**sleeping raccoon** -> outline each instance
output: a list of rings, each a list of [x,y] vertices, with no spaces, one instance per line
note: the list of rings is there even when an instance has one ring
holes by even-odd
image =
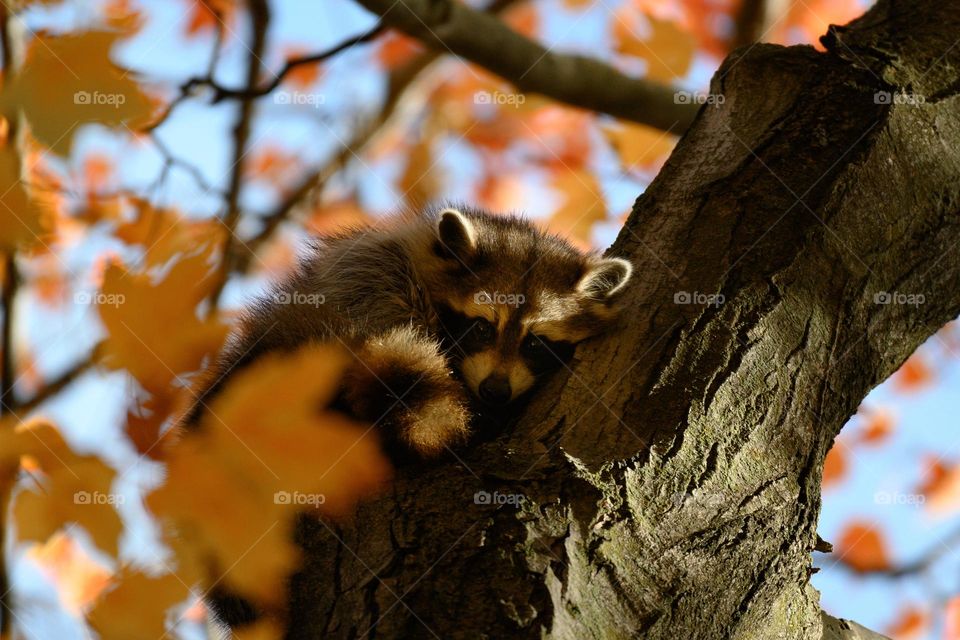
[[[312,340],[343,344],[353,357],[342,382],[339,404],[353,416],[376,424],[388,449],[427,458],[466,441],[471,433],[471,415],[515,401],[529,391],[540,378],[564,365],[577,343],[606,329],[616,317],[618,300],[633,271],[627,260],[583,254],[558,237],[546,235],[521,218],[491,215],[477,210],[448,208],[438,212],[399,217],[378,226],[353,230],[323,240],[291,276],[249,307],[236,336],[220,356],[181,423],[188,428],[198,422],[206,406],[234,372],[270,351],[294,349]]]

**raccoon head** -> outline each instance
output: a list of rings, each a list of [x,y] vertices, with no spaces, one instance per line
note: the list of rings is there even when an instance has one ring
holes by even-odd
[[[620,311],[617,304],[633,272],[629,261],[582,253],[560,238],[542,232],[521,218],[492,215],[468,209],[445,209],[436,216],[427,254],[423,256],[429,293],[437,312],[444,346],[452,363],[473,395],[490,405],[504,405],[524,394],[543,376],[563,366],[572,356],[576,344],[607,329]]]

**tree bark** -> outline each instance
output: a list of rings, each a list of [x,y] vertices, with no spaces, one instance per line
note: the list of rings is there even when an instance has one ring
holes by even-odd
[[[588,638],[878,638],[861,627],[822,615],[809,579],[819,510],[822,461],[835,436],[868,391],[895,371],[920,343],[960,313],[960,44],[960,2],[882,0],[863,17],[824,36],[826,49],[758,45],[737,51],[719,68],[710,88],[724,103],[704,106],[662,171],[637,202],[611,253],[631,258],[638,275],[629,296],[631,310],[619,332],[580,348],[571,370],[540,389],[516,427],[441,464],[401,467],[390,494],[363,505],[350,525],[308,521],[314,532],[304,571],[296,579],[291,637]],[[520,504],[476,504],[477,491],[524,496]]]

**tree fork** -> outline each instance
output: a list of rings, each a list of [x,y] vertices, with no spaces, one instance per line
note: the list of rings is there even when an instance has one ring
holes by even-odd
[[[894,372],[919,344],[960,313],[960,45],[960,2],[928,0],[908,3],[881,0],[865,16],[824,36],[825,53],[806,47],[752,46],[731,54],[713,78],[711,92],[725,96],[722,104],[704,106],[660,174],[638,201],[611,252],[631,259],[639,276],[628,294],[630,309],[620,331],[580,348],[571,369],[536,394],[516,427],[441,464],[400,467],[390,494],[360,506],[354,522],[338,526],[305,518],[302,528],[308,561],[294,580],[290,637],[595,638],[874,638],[860,626],[824,616],[808,582],[816,536],[823,459],[837,433],[869,390]],[[510,504],[481,504],[477,491],[509,497]]]

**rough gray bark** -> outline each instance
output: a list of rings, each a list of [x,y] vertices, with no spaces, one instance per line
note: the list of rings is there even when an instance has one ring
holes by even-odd
[[[327,534],[312,550],[310,564],[297,582],[292,635],[297,637],[584,638],[871,638],[862,628],[821,615],[817,594],[808,583],[819,506],[822,460],[839,430],[869,390],[896,370],[921,342],[960,313],[960,97],[960,2],[882,0],[866,16],[825,36],[826,54],[807,47],[756,46],[731,55],[713,79],[712,91],[726,96],[722,106],[705,106],[656,180],[638,201],[612,252],[631,258],[640,275],[631,292],[632,310],[620,333],[580,349],[571,372],[543,388],[512,431],[436,466],[400,468],[392,494],[362,506],[351,526],[312,525]],[[521,506],[474,504],[480,490],[525,496]],[[674,303],[677,292],[724,296],[719,306]],[[875,100],[878,91],[925,96],[923,105]],[[924,295],[924,304],[877,304],[877,295]]]

